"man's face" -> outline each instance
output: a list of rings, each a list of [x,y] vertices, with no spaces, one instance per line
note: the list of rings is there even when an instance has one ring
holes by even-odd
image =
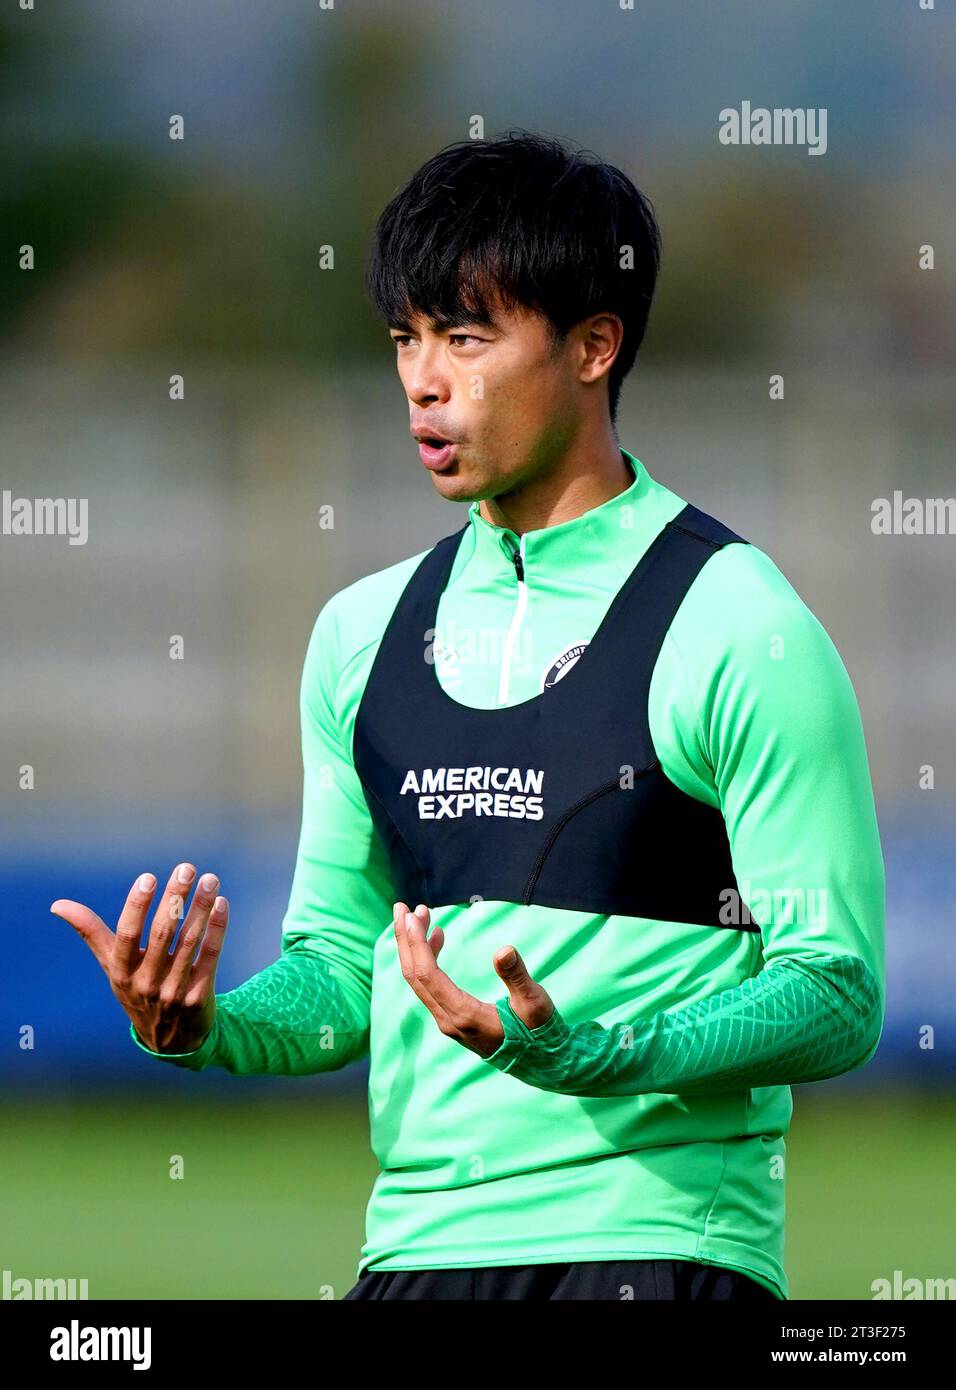
[[[547,472],[552,461],[562,455],[575,431],[580,403],[580,344],[575,330],[554,347],[547,320],[530,310],[507,311],[498,306],[493,327],[467,322],[436,326],[420,315],[389,332],[396,344],[397,368],[408,400],[410,429],[437,490],[447,500],[467,502],[506,495]],[[431,438],[452,441],[448,448],[433,448],[423,441]]]

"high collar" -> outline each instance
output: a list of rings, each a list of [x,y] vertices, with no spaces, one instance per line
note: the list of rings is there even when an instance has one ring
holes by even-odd
[[[644,550],[661,526],[659,510],[650,495],[661,491],[648,474],[643,464],[626,450],[620,450],[633,475],[632,483],[621,493],[565,522],[525,532],[522,537],[509,528],[495,525],[480,515],[478,500],[469,506],[468,544],[461,547],[456,573],[465,565],[477,563],[482,570],[515,572],[514,553],[522,546],[525,573],[530,577],[572,563],[576,568],[609,565],[622,576],[628,572],[635,552]]]

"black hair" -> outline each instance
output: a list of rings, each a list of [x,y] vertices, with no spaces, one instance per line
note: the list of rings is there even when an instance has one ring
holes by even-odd
[[[493,139],[465,140],[445,147],[423,164],[389,202],[378,219],[366,279],[369,296],[387,324],[407,330],[416,312],[429,319],[437,331],[469,321],[491,327],[496,297],[508,310],[523,305],[546,316],[555,346],[583,318],[605,311],[621,317],[624,340],[608,375],[610,419],[615,422],[621,383],[631,368],[645,331],[660,261],[660,235],[651,204],[623,172],[589,152],[575,150],[562,141],[514,129]]]

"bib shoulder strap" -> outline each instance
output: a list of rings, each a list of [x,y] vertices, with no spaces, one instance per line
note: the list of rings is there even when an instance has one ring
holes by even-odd
[[[687,504],[670,523],[671,528],[688,533],[707,543],[715,550],[731,542],[747,543],[744,538],[716,519],[691,504]]]
[[[424,556],[409,578],[386,626],[372,670],[373,674],[394,656],[403,661],[410,650],[420,651],[428,641],[437,610],[438,601],[447,584],[460,544],[468,525],[437,542]],[[410,669],[415,676],[431,675],[424,663],[416,661]]]
[[[639,727],[644,746],[652,747],[648,706],[651,678],[666,634],[692,583],[714,553],[731,542],[748,543],[724,524],[688,503],[657,535],[615,596],[591,643],[580,657],[575,679],[558,682],[553,693],[559,698],[580,697],[587,682],[589,698],[608,700],[607,691],[616,692],[613,698],[624,702]]]

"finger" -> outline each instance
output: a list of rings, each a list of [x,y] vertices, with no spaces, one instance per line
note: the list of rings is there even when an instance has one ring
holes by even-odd
[[[156,886],[156,877],[150,873],[144,873],[137,880],[131,889],[118,921],[112,947],[110,970],[115,979],[121,979],[130,975],[139,962],[138,947],[150,902]]]
[[[394,905],[395,914],[393,925],[403,977],[440,1024],[447,1022],[447,1017],[432,996],[421,977],[421,971],[416,961],[406,923],[415,922],[422,931],[420,920],[409,911],[406,904],[399,902]],[[428,951],[429,961],[434,965],[434,955]]]
[[[439,928],[433,928],[433,934],[438,934],[438,943],[433,947],[431,939],[425,940],[425,928],[420,916],[407,914],[405,934],[413,963],[413,976],[418,994],[436,1019],[443,1033],[483,1056],[488,1056],[500,1046],[503,1030],[496,1007],[480,1000],[459,988],[435,962],[442,936]]]
[[[415,909],[415,915],[423,921],[426,929],[426,938],[436,960],[444,943],[444,932],[438,925],[430,925],[430,910],[425,904],[418,904]]]
[[[403,977],[411,984],[412,961],[404,929],[404,922],[409,910],[405,902],[396,902],[393,906],[393,929]]]
[[[536,988],[519,953],[513,946],[506,946],[499,949],[493,958],[496,971],[509,987],[509,991],[520,993]]]
[[[137,975],[144,987],[153,987],[164,981],[171,962],[170,947],[184,916],[186,896],[195,876],[195,866],[187,862],[177,866],[169,878],[161,900],[155,911],[149,932],[146,948]]]
[[[166,985],[172,996],[178,999],[184,994],[190,980],[197,947],[206,928],[219,889],[219,880],[216,874],[206,873],[198,882],[188,911],[182,924],[166,978]]]
[[[225,897],[217,896],[214,901],[197,960],[188,982],[183,1002],[188,1006],[194,1006],[206,999],[214,987],[216,973],[221,955],[228,923],[229,905]]]
[[[498,949],[493,959],[495,970],[507,986],[513,1009],[528,1027],[537,1027],[547,1021],[554,1009],[553,1001],[543,987],[532,979],[518,951],[512,945]]]
[[[106,923],[88,907],[76,901],[59,899],[51,903],[50,911],[72,926],[90,948],[103,968],[108,971],[114,937]]]
[[[439,966],[425,938],[425,926],[414,913],[406,916],[406,937],[411,954],[415,979],[430,996],[436,1007],[457,1023],[464,1022],[480,1004],[479,1000],[459,988]]]
[[[415,915],[422,919],[425,924],[427,940],[436,959],[441,951],[445,938],[442,928],[437,925],[432,925],[429,931],[430,917],[430,910],[425,904],[419,904],[415,910]]]

